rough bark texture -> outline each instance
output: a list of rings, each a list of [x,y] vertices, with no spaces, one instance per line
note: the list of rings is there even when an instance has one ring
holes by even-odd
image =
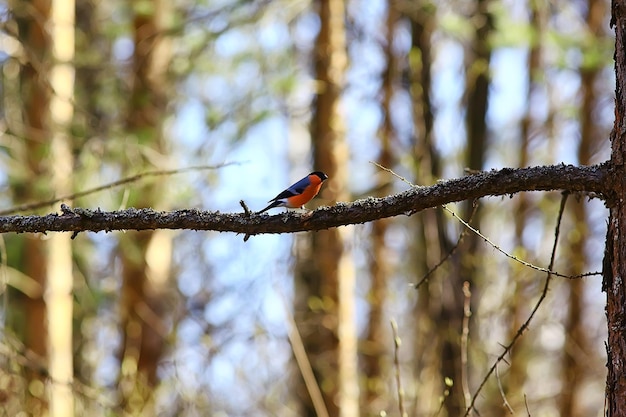
[[[603,289],[607,295],[606,313],[608,325],[606,403],[606,416],[611,417],[626,417],[626,344],[626,274],[626,201],[623,197],[626,193],[626,170],[624,158],[626,152],[626,0],[614,0],[612,4],[612,17],[611,24],[615,27],[616,39],[615,57],[616,93],[615,124],[611,134],[612,148],[610,165],[612,174],[606,181],[613,191],[608,202],[610,211],[603,268]]]
[[[590,342],[584,321],[587,306],[585,300],[587,282],[583,280],[572,280],[567,283],[568,314],[564,324],[565,332],[565,344],[562,363],[562,380],[569,382],[563,385],[559,401],[560,416],[583,417],[589,412],[583,408],[584,392],[588,367],[588,358],[593,356],[589,350]],[[590,164],[594,148],[599,140],[597,119],[595,116],[597,105],[595,86],[599,68],[581,68],[581,93],[580,126],[581,136],[578,151],[578,160],[580,164]],[[582,201],[574,201],[569,204],[576,233],[570,243],[569,252],[569,274],[575,275],[583,272],[584,266],[589,264],[586,246],[590,234],[587,218],[587,205]],[[603,33],[603,23],[606,12],[605,1],[588,0],[586,6],[587,13],[586,20],[589,33],[596,37]]]

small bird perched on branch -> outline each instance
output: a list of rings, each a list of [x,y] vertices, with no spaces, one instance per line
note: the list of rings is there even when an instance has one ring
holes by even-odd
[[[301,208],[305,208],[303,206],[317,195],[323,183],[329,177],[324,173],[319,171],[315,171],[306,176],[283,191],[274,198],[269,200],[270,204],[256,214],[260,214],[274,207]]]

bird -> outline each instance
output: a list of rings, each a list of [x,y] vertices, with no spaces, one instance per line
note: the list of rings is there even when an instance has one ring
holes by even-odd
[[[305,208],[303,206],[317,195],[324,181],[328,179],[328,176],[324,173],[316,170],[292,185],[272,199],[268,201],[271,203],[256,214],[260,214],[274,207],[301,208]]]

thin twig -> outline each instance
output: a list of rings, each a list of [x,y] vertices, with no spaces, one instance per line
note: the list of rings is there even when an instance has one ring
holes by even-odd
[[[0,235],[0,289],[2,300],[2,304],[0,308],[1,321],[0,325],[2,329],[6,329],[6,318],[9,307],[8,292],[8,267],[7,250],[6,243],[4,237]]]
[[[561,223],[566,203],[569,193],[563,192],[556,225],[554,240],[549,267],[546,271],[547,275],[542,292],[534,307],[526,320],[520,327],[509,343],[504,347],[504,351],[497,358],[485,376],[474,394],[470,403],[466,410],[464,417],[469,415],[474,406],[479,394],[489,378],[495,371],[497,366],[509,352],[528,327],[534,316],[543,302],[547,295],[551,279],[554,274],[551,271],[554,265],[556,252],[560,230]]]
[[[440,206],[448,212],[464,226],[481,238],[495,249],[503,254],[507,257],[529,268],[556,276],[571,279],[576,279],[590,276],[601,275],[601,272],[597,271],[584,273],[576,275],[568,275],[553,271],[549,268],[545,268],[535,265],[507,252],[461,218],[444,204]],[[419,188],[423,188],[412,183],[404,177],[394,172],[394,171],[375,162],[371,161],[369,162],[383,170],[389,173],[412,187]]]
[[[240,199],[240,204],[244,210],[244,211],[247,217],[254,213],[249,209],[249,208],[243,199],[241,201]]]
[[[416,187],[417,186],[404,177],[398,174],[394,171],[393,170],[382,165],[374,161],[369,161],[370,163],[374,165],[380,169],[385,171],[389,173],[402,181],[408,185],[412,187]]]
[[[407,413],[405,412],[403,400],[404,400],[404,392],[402,387],[401,378],[400,366],[399,361],[399,348],[401,344],[401,340],[398,334],[398,329],[397,322],[392,317],[391,321],[391,325],[394,342],[394,361],[395,373],[397,388],[397,392],[399,408],[400,416],[402,417],[406,417]]]
[[[527,414],[528,417],[531,417],[531,414],[528,406],[527,397],[525,393],[524,395],[524,399],[525,407]],[[604,413],[603,415],[605,415]],[[606,402],[606,399],[605,400]]]
[[[161,170],[144,172],[96,187],[71,194],[53,198],[48,200],[22,204],[6,209],[0,211],[0,216],[3,216],[19,212],[37,209],[50,206],[62,201],[69,200],[73,200],[105,190],[114,188],[141,180],[148,177],[167,176],[184,173],[192,171],[196,171],[216,169],[232,165],[237,165],[242,164],[239,162],[228,162],[211,166],[196,166],[170,170]]]
[[[0,334],[3,340],[0,344],[0,357],[4,357],[21,367],[32,371],[45,378],[52,384],[59,384],[71,387],[73,390],[87,398],[93,400],[101,406],[110,409],[116,407],[117,403],[86,383],[78,380],[76,375],[69,381],[62,381],[52,378],[46,365],[46,359],[25,347],[21,341],[9,335],[5,331],[1,331]]]
[[[514,411],[511,406],[506,397],[501,381],[499,373],[499,369],[497,365],[495,369],[495,374],[498,387],[501,397],[502,397],[504,406],[507,408],[510,414],[515,414]]]
[[[440,401],[439,407],[436,411],[433,417],[438,417],[442,410],[446,399],[450,396],[450,391],[453,386],[454,381],[450,378],[449,377],[445,377],[444,379],[444,383],[446,387]]]
[[[329,413],[326,406],[321,390],[317,382],[300,333],[292,313],[288,306],[285,296],[279,291],[280,298],[281,298],[285,314],[288,320],[289,326],[288,337],[299,369],[310,397],[315,412],[318,417],[329,417]]]
[[[240,204],[244,210],[245,215],[248,217],[250,217],[253,213],[249,208],[243,199],[241,201],[240,199]],[[248,241],[251,236],[250,234],[245,234],[243,241],[246,242]]]
[[[428,281],[429,276],[431,275],[438,269],[452,256],[456,253],[456,251],[460,246],[464,239],[469,233],[469,229],[463,228],[455,245],[450,249],[446,255],[441,258],[439,262],[427,271],[426,273],[417,283],[413,284],[415,289],[419,289],[424,283]],[[477,210],[478,205],[474,205],[468,223],[470,223]]]
[[[529,268],[556,276],[570,279],[574,279],[601,274],[600,272],[591,272],[575,275],[570,275],[564,274],[551,270],[551,268],[546,268],[535,265],[507,252],[498,245],[496,244],[490,239],[472,226],[445,205],[442,205],[443,208],[468,229],[478,236],[495,249],[507,257]]]
[[[461,349],[461,381],[466,407],[471,401],[471,395],[469,387],[468,362],[468,352],[469,330],[469,322],[471,314],[471,298],[470,283],[466,280],[463,285],[464,303],[464,310],[462,326]]]

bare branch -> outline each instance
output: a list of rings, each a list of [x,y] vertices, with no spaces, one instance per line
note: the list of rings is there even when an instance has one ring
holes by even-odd
[[[72,200],[90,195],[102,191],[111,189],[142,180],[149,177],[168,176],[185,173],[193,171],[212,170],[233,165],[241,164],[237,162],[226,162],[217,165],[209,166],[196,166],[170,170],[161,170],[144,172],[93,188],[81,191],[71,194],[53,198],[48,200],[22,204],[6,209],[0,211],[0,216],[11,214],[18,212],[37,209],[53,205],[62,201]]]
[[[473,232],[473,233],[481,238],[493,248],[507,257],[527,267],[541,272],[545,272],[563,278],[574,279],[587,277],[595,275],[601,275],[601,272],[597,271],[593,272],[587,272],[575,275],[567,275],[542,267],[535,265],[507,252],[489,238],[473,227],[467,222],[466,222],[446,206],[442,205],[443,209],[449,213],[467,229]],[[417,283],[421,285],[421,282]]]
[[[568,193],[563,193],[554,234],[554,241],[552,249],[550,262],[543,289],[540,296],[526,320],[519,328],[514,336],[506,346],[504,346],[504,350],[497,358],[485,376],[474,394],[470,403],[467,407],[464,417],[468,417],[475,408],[475,404],[481,391],[489,378],[496,370],[499,363],[504,360],[505,356],[508,355],[512,348],[529,326],[533,318],[546,297],[553,274],[550,272],[554,266],[562,219],[565,208],[565,205],[569,195]]]
[[[470,283],[466,280],[463,285],[464,305],[461,341],[461,383],[466,407],[471,401],[471,395],[469,385],[468,352],[469,336],[469,322],[471,315],[471,296]]]
[[[404,391],[402,387],[400,367],[399,358],[399,349],[401,344],[401,340],[398,333],[398,327],[397,323],[395,319],[391,319],[391,325],[394,342],[394,364],[396,381],[397,393],[399,407],[400,417],[408,417],[404,407]]]
[[[507,399],[504,389],[502,385],[499,373],[498,367],[496,364],[495,373],[496,379],[499,391],[503,401],[503,405],[504,405],[511,415],[514,415],[515,413]]]
[[[413,284],[415,289],[419,289],[425,282],[428,282],[429,277],[438,269],[453,255],[454,255],[467,234],[469,234],[470,228],[464,227],[462,231],[454,246],[440,259],[438,263],[429,269],[426,273],[417,283]],[[479,205],[475,204],[474,203],[472,212],[469,219],[466,223],[469,225]]]
[[[286,297],[279,290],[279,294],[284,308],[284,313],[288,320],[289,328],[288,336],[296,362],[310,397],[315,412],[318,417],[329,417],[329,413],[325,403],[321,389],[317,381],[310,361],[303,342],[301,334],[297,326],[292,310],[288,305]]]
[[[540,191],[563,190],[574,192],[588,192],[603,197],[608,189],[609,170],[606,165],[579,167],[568,165],[558,165],[516,169],[505,169],[480,173],[442,182],[426,187],[414,187],[404,192],[383,198],[367,198],[351,203],[338,203],[331,207],[323,207],[312,212],[302,213],[290,212],[272,216],[241,213],[237,214],[203,211],[196,209],[187,209],[168,212],[158,212],[151,209],[130,209],[112,212],[77,208],[65,211],[61,214],[50,214],[43,216],[14,216],[0,217],[0,233],[44,233],[50,231],[65,231],[70,232],[93,231],[175,229],[206,230],[241,233],[249,235],[320,230],[351,224],[359,224],[393,216],[414,214],[423,210],[448,203],[487,196],[511,195],[523,191]]]

